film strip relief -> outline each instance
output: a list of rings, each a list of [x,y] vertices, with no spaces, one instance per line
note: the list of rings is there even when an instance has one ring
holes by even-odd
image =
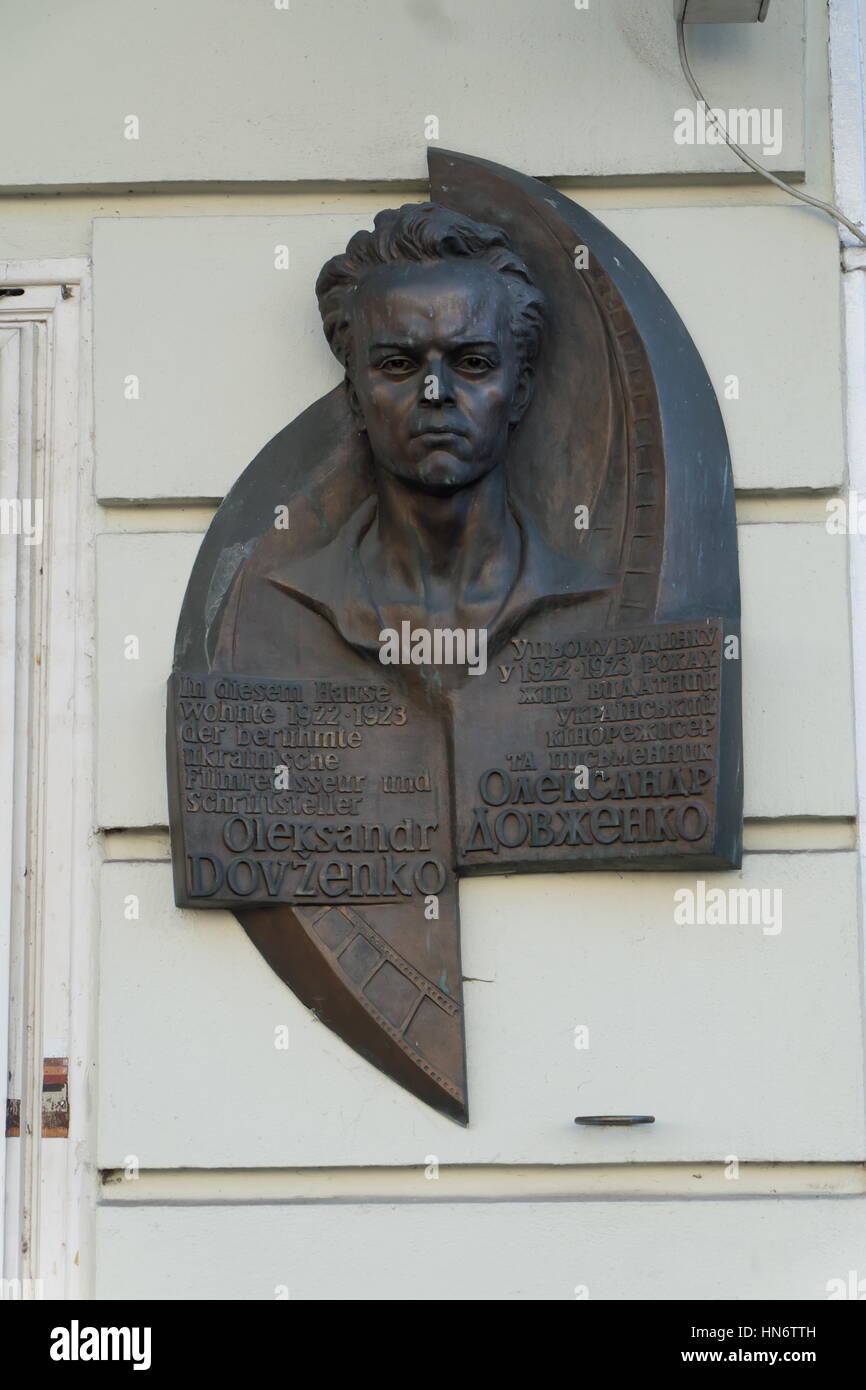
[[[664,457],[657,398],[651,369],[644,345],[616,288],[599,263],[591,256],[587,280],[606,325],[620,375],[628,425],[628,512],[623,539],[625,566],[619,586],[618,612],[631,618],[651,618],[655,609],[657,579],[661,564],[664,523]],[[657,578],[648,598],[648,578]]]
[[[345,906],[333,906],[312,914],[296,908],[295,912],[313,932],[319,945],[332,957],[348,985],[363,1007],[421,1070],[461,1104],[465,1099],[463,1092],[427,1060],[408,1039],[407,1034],[425,1002],[438,1008],[452,1020],[459,1020],[461,1006],[424,976],[386,941],[358,911]],[[400,976],[399,983],[391,971]]]

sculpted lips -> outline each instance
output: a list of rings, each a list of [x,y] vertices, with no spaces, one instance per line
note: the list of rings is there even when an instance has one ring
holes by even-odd
[[[441,424],[434,425],[430,424],[412,432],[412,439],[418,438],[422,439],[426,437],[436,436],[452,438],[457,437],[466,437],[466,432],[459,428],[453,426]]]

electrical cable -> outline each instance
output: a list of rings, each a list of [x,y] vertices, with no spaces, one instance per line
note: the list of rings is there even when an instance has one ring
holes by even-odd
[[[843,225],[866,246],[866,232],[851,221],[835,206],[798,190],[788,184],[752,159],[729,135],[724,125],[717,118],[698,85],[690,66],[686,49],[683,18],[676,20],[679,56],[684,75],[695,97],[704,107],[708,117],[721,133],[727,145],[752,169],[764,178],[795,198],[826,213]]]

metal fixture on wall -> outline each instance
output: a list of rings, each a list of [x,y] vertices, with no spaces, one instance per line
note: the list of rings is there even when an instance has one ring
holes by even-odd
[[[574,1123],[587,1126],[608,1126],[615,1127],[651,1124],[655,1122],[655,1117],[651,1115],[588,1115],[575,1117]]]
[[[730,23],[763,22],[767,16],[770,0],[674,0],[675,19],[688,23]]]
[[[755,172],[799,201],[823,211],[847,228],[860,241],[866,245],[866,233],[843,214],[839,208],[794,188],[758,163],[737,143],[731,138],[716,108],[710,106],[692,71],[686,48],[684,24],[698,22],[744,22],[762,20],[766,17],[769,0],[762,0],[759,13],[750,13],[758,7],[758,0],[674,0],[674,8],[679,56],[684,76],[696,99],[703,108],[707,118],[719,131],[725,142],[742,161]]]

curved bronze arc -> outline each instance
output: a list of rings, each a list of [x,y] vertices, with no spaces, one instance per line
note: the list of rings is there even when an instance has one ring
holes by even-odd
[[[597,218],[549,185],[487,160],[432,147],[427,151],[432,197],[448,207],[504,225],[533,273],[541,273],[552,251],[562,274],[580,244],[590,248],[590,264],[582,276],[606,324],[629,419],[628,519],[620,552],[626,564],[621,603],[637,618],[633,603],[645,609],[655,574],[659,579],[652,616],[658,621],[714,615],[739,623],[740,609],[733,479],[726,435],[716,395],[694,342],[664,291],[636,255]],[[607,503],[616,511],[616,498]]]
[[[299,556],[327,542],[370,492],[369,455],[364,436],[360,435],[351,416],[342,382],[300,414],[269,441],[243,471],[222,502],[203,539],[188,582],[178,622],[172,668],[211,670],[222,615],[235,577],[262,537],[273,527],[275,506],[291,501],[291,535]]]

